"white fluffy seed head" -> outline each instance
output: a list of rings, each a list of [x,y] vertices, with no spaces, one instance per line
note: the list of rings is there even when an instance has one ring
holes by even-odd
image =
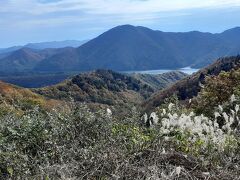
[[[112,116],[112,112],[108,107],[106,111],[107,115],[108,116]]]
[[[232,103],[236,101],[236,98],[234,94],[230,97],[230,102]]]
[[[239,109],[239,105],[236,105],[235,108],[235,112],[238,113]]]
[[[142,116],[142,121],[145,123],[147,123],[148,117],[146,113]]]
[[[178,176],[180,175],[181,171],[182,168],[179,166],[177,167],[176,167],[175,171]]]
[[[162,111],[162,116],[165,115],[166,115],[166,110],[164,108]]]
[[[215,119],[221,116],[218,112],[214,112]]]
[[[218,107],[221,112],[223,112],[223,108],[220,104]]]
[[[173,102],[172,104],[171,102],[168,106],[168,110],[171,111],[172,111],[172,109],[174,106]]]
[[[153,124],[157,124],[159,119],[156,113],[154,112],[151,113],[149,118],[152,119],[153,123]]]

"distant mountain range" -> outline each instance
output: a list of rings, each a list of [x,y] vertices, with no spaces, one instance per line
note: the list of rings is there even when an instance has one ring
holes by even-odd
[[[33,71],[33,70],[41,61],[54,55],[60,52],[64,52],[70,50],[68,49],[73,49],[75,48],[68,47],[67,48],[51,49],[36,50],[28,48],[22,48],[18,50],[14,51],[7,56],[0,59],[0,72],[11,73],[26,72]]]
[[[195,31],[182,33],[176,33],[157,31],[144,27],[124,25],[112,29],[76,48],[47,49],[49,53],[47,56],[35,55],[43,52],[40,48],[50,47],[49,43],[26,45],[28,53],[18,53],[17,57],[14,51],[2,58],[0,55],[1,67],[1,71],[8,71],[9,65],[12,65],[11,69],[18,71],[24,71],[45,72],[49,73],[58,72],[81,71],[88,71],[96,69],[111,69],[117,71],[140,70],[167,69],[171,69],[182,68],[188,66],[200,68],[212,63],[214,59],[227,56],[236,55],[240,53],[240,27],[227,30],[222,33],[213,34]],[[57,47],[53,44],[51,47]],[[15,54],[13,59],[13,54]]]
[[[40,50],[51,48],[57,48],[74,47],[78,47],[87,42],[89,40],[84,40],[80,41],[76,40],[67,40],[63,41],[55,41],[49,42],[31,43],[27,44],[23,46],[15,46],[7,48],[0,48],[0,54],[3,54],[12,52],[18,50],[22,48],[27,48],[31,49]]]

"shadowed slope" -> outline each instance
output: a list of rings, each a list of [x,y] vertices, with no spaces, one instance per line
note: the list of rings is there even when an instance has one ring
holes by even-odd
[[[137,27],[129,25],[122,25],[114,28],[102,34],[96,38],[75,49],[51,57],[44,60],[37,65],[35,69],[41,71],[49,71],[53,72],[70,70],[87,71],[101,68],[104,69],[110,69],[118,71],[135,70],[169,69],[183,68],[187,66],[198,67],[203,67],[211,63],[213,59],[231,55],[237,55],[240,51],[240,41],[235,40],[240,36],[240,28],[234,28],[219,34],[205,33],[195,31],[183,33],[173,33],[156,31],[143,27]]]
[[[166,98],[170,97],[175,94],[176,94],[180,100],[184,100],[189,99],[197,95],[198,93],[201,89],[201,84],[204,84],[205,77],[208,76],[213,75],[217,75],[222,71],[229,71],[233,69],[238,68],[240,67],[240,55],[235,57],[221,58],[211,65],[207,67],[202,69],[196,73],[181,80],[177,82],[171,86],[161,91],[156,93],[145,102],[144,102],[143,106],[147,111],[152,110],[162,104]]]

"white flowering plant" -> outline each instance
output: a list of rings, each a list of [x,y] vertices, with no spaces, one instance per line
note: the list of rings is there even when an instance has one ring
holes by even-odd
[[[86,104],[76,104],[72,106],[70,113],[62,113],[57,110],[46,112],[42,111],[37,107],[30,111],[26,111],[23,115],[17,115],[13,113],[8,113],[0,119],[0,179],[56,179],[56,177],[60,179],[119,179],[123,178],[130,179],[197,179],[200,177],[202,179],[225,177],[233,179],[240,176],[238,163],[240,158],[239,119],[239,113],[238,96],[232,96],[229,103],[216,107],[214,115],[209,117],[197,114],[188,109],[182,107],[176,102],[167,104],[159,108],[154,112],[143,115],[142,119],[140,114],[134,106],[130,113],[124,118],[120,120],[111,107],[92,112]],[[144,124],[149,121],[151,126],[147,128]],[[227,110],[226,104],[228,108],[231,102],[231,109]]]
[[[158,113],[160,121],[159,130],[162,136],[164,141],[168,141],[175,142],[177,148],[183,152],[192,154],[196,156],[208,156],[217,152],[227,154],[230,156],[234,156],[234,152],[238,150],[240,141],[239,136],[240,125],[239,118],[239,105],[235,103],[236,97],[233,95],[228,105],[231,104],[233,108],[227,112],[229,113],[224,112],[225,105],[219,106],[214,113],[215,117],[207,117],[203,115],[197,115],[193,112],[183,113],[176,113],[175,109],[174,104],[170,103],[167,109],[158,109]],[[215,158],[217,160],[219,159]]]

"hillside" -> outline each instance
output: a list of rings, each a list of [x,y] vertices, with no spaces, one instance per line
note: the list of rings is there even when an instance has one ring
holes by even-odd
[[[74,47],[78,47],[87,42],[88,40],[79,41],[75,40],[66,40],[64,41],[57,41],[47,42],[33,43],[29,43],[25,45],[21,46],[16,46],[5,48],[0,48],[0,55],[3,54],[7,53],[11,53],[12,52],[23,48],[27,48],[31,49],[40,50],[52,48],[57,48]]]
[[[145,102],[144,102],[143,106],[147,111],[152,110],[162,104],[166,98],[170,97],[176,94],[180,100],[184,100],[192,98],[198,94],[201,89],[201,84],[205,84],[205,78],[208,76],[217,75],[222,71],[229,71],[233,69],[236,69],[240,67],[240,56],[234,56],[236,57],[221,58],[214,63],[205,68],[202,69],[192,75],[185,78],[177,82],[171,86],[161,91],[156,93]]]
[[[33,49],[37,49],[41,50],[51,48],[57,48],[74,47],[76,48],[82,45],[88,41],[89,40],[84,40],[80,41],[76,40],[66,40],[64,41],[59,41],[45,42],[35,43],[31,43],[24,45],[24,47]]]
[[[60,51],[55,55],[45,59],[41,62],[36,65],[34,69],[34,71],[47,72],[63,72],[74,71],[78,71],[80,70],[77,65],[78,63],[78,58],[79,56],[75,48],[65,48],[65,49]],[[56,71],[53,69],[57,69]]]
[[[8,56],[0,60],[0,71],[3,72],[5,71],[10,72],[27,71],[32,69],[37,63],[43,59],[44,59],[44,57],[37,53],[31,50],[31,49],[24,48],[14,52]]]
[[[157,90],[166,87],[172,83],[177,81],[181,79],[186,76],[184,73],[176,72],[172,72],[161,75],[150,75],[126,74],[122,74],[108,70],[97,70],[92,72],[80,74],[59,84],[56,85],[38,89],[35,89],[34,91],[46,97],[55,99],[68,100],[72,99],[79,102],[87,102],[105,104],[111,105],[120,104],[139,104]]]
[[[51,74],[36,74],[32,73],[24,74],[20,73],[20,74],[0,76],[0,80],[8,83],[16,85],[21,87],[28,88],[38,88],[53,85],[59,83],[72,76],[74,75],[72,74],[65,73]]]
[[[33,92],[29,89],[23,88],[16,86],[0,81],[0,117],[5,114],[12,113],[16,113],[19,115],[23,114],[27,111],[29,110],[33,110],[37,106],[41,109],[45,111],[50,111],[54,108],[56,108],[61,107],[59,108],[65,107],[65,103],[57,100],[46,99],[42,96]]]
[[[66,47],[68,48],[62,48],[56,49],[50,48],[41,50],[37,50],[28,48],[22,48],[18,50],[11,53],[9,53],[3,54],[3,56],[0,60],[0,72],[3,74],[7,74],[7,75],[11,74],[22,73],[32,72],[35,66],[43,60],[56,54],[67,51],[73,48],[69,47]]]
[[[12,53],[10,52],[16,51],[22,48],[22,46],[15,46],[11,47],[5,48],[0,48],[0,55],[7,53]]]
[[[86,43],[78,48],[71,51],[55,55],[44,60],[37,65],[34,69],[40,71],[55,72],[67,70],[81,71],[88,70],[92,70],[100,68],[105,69],[110,69],[119,71],[134,70],[167,69],[171,69],[182,68],[187,66],[196,67],[203,67],[212,63],[214,59],[224,56],[236,55],[240,52],[239,43],[234,37],[238,37],[240,34],[240,28],[235,28],[218,34],[204,33],[196,31],[183,33],[174,33],[151,30],[151,29],[143,27],[137,27],[129,25],[125,25],[116,27],[102,34],[96,38]],[[65,66],[70,59],[72,64]]]
[[[35,73],[29,72],[31,73],[24,73],[26,74],[21,73],[13,75],[2,75],[0,76],[0,80],[12,84],[27,88],[38,88],[57,84],[77,74],[77,72],[67,73],[56,73],[50,74],[52,73],[44,74]],[[173,71],[175,72],[171,72],[157,75],[143,74],[126,74],[128,75],[135,78],[148,85],[156,91],[157,90],[162,89],[179,80],[185,77],[187,75],[181,72]]]
[[[130,74],[130,76],[135,78],[139,80],[143,83],[148,85],[156,91],[163,89],[169,86],[173,83],[182,79],[188,75],[180,71],[171,71],[173,72],[169,72],[161,74],[144,74],[136,73]]]
[[[0,83],[0,148],[0,179],[109,179],[233,179],[239,179],[240,175],[239,161],[240,157],[240,140],[239,121],[240,113],[239,109],[240,99],[240,56],[221,59],[212,65],[189,77],[193,83],[188,83],[188,89],[195,88],[194,83],[196,78],[205,79],[205,86],[198,97],[199,103],[196,109],[176,103],[155,109],[148,117],[147,113],[141,117],[137,109],[130,106],[121,105],[107,106],[102,105],[97,111],[92,111],[88,103],[82,103],[71,101],[67,107],[62,105],[62,101],[56,103],[64,109],[64,111],[55,108],[50,111],[38,107],[42,100],[47,101],[43,96],[37,95],[29,90],[3,83]],[[99,95],[104,98],[121,97],[121,93],[126,94],[149,92],[148,87],[132,77],[106,70],[98,70],[93,72],[81,74],[58,85],[34,90],[40,91],[49,96],[60,96],[57,98],[67,99],[66,95],[77,101],[82,97],[90,99]],[[134,104],[133,97],[128,97],[126,104]],[[124,116],[115,113],[115,109],[124,111]],[[204,115],[195,113],[196,110],[206,111]],[[11,107],[22,107],[17,111],[13,111]],[[207,74],[216,75],[208,78],[202,77]],[[89,93],[87,97],[77,93]],[[222,70],[229,71],[218,74]]]
[[[235,109],[236,101],[237,103],[240,99],[239,100],[240,94],[240,66],[236,66],[236,67],[226,72],[224,71],[219,74],[220,75],[214,76],[206,77],[204,86],[198,94],[198,96],[193,98],[190,107],[194,109],[196,114],[203,114],[206,116],[212,116],[212,118],[215,114],[216,109],[219,108],[218,105],[222,105],[222,109],[226,112],[231,113],[231,109]]]
[[[108,70],[98,70],[88,73],[83,73],[56,85],[38,89],[35,89],[34,91],[46,97],[55,99],[68,100],[72,100],[82,102],[90,102],[104,104],[112,105],[117,104],[126,104],[127,102],[131,104],[136,104],[142,102],[146,98],[150,96],[150,94],[154,92],[152,88],[147,85],[142,83],[138,80],[128,76]]]

